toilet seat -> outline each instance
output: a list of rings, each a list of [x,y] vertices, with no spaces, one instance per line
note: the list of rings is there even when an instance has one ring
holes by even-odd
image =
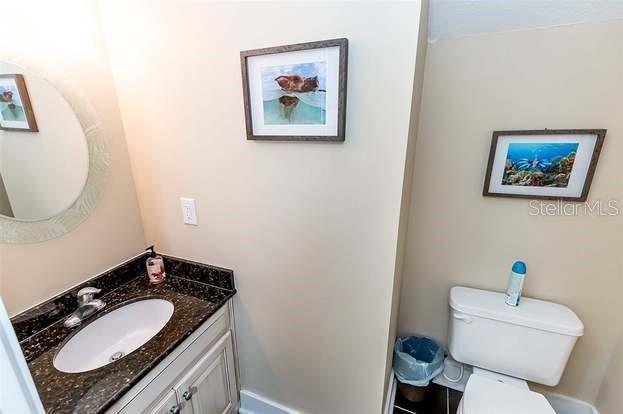
[[[556,414],[552,407],[543,395],[520,387],[500,382],[480,374],[472,374],[469,378],[457,414]]]

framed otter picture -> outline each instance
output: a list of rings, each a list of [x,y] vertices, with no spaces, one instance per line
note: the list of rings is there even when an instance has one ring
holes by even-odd
[[[240,53],[242,73],[247,139],[252,140],[291,141],[345,141],[347,67],[348,39],[343,39],[321,41],[245,51]]]
[[[547,130],[505,131],[494,131],[491,144],[488,164],[483,191],[484,196],[508,197],[573,201],[586,201],[606,133],[606,129]]]

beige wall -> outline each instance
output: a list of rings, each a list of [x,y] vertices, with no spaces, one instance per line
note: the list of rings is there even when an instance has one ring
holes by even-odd
[[[140,2],[102,1],[101,6],[148,241],[156,243],[165,252],[233,268],[239,292],[235,301],[242,387],[308,413],[377,413],[381,410],[400,206],[414,74],[419,15],[419,3],[366,3],[353,7],[352,3],[259,3],[159,2],[157,8]],[[239,55],[240,50],[333,38],[346,37],[350,40],[348,88],[347,134],[346,143],[278,143],[246,141],[245,134]],[[199,227],[182,225],[179,196],[196,197]]]
[[[621,307],[622,282],[623,215],[612,217],[587,216],[563,217],[532,216],[529,201],[482,197],[481,193],[492,131],[507,129],[582,128],[607,128],[608,132],[591,190],[590,201],[616,199],[623,210],[623,22],[615,21],[440,40],[428,46],[424,91],[417,146],[412,204],[398,330],[432,335],[446,342],[448,292],[452,285],[463,285],[504,291],[511,263],[521,257],[529,264],[524,294],[569,305],[586,325],[585,335],[577,344],[557,392],[594,402],[606,371],[622,320]]]
[[[420,17],[416,62],[411,109],[411,115],[405,165],[403,176],[403,184],[401,200],[399,228],[394,275],[394,281],[390,322],[387,349],[386,380],[385,386],[387,399],[391,390],[389,381],[393,379],[392,367],[393,353],[398,327],[399,306],[408,230],[408,225],[410,212],[417,132],[419,127],[419,114],[421,109],[422,93],[424,81],[424,74],[427,48],[428,44],[428,23],[430,2],[426,0],[422,2]]]
[[[0,294],[10,314],[15,314],[137,253],[145,244],[120,116],[107,55],[98,23],[97,10],[93,1],[74,0],[48,3],[23,1],[3,5],[3,14],[12,17],[3,21],[3,30],[11,34],[11,42],[0,43],[0,61],[9,57],[12,61],[16,56],[25,61],[36,60],[40,65],[45,61],[52,71],[60,68],[86,95],[100,117],[111,162],[106,189],[100,202],[90,218],[70,233],[55,240],[29,245],[0,244]]]
[[[621,391],[623,388],[623,334],[620,336],[615,349],[611,356],[606,376],[600,387],[599,393],[597,398],[596,405],[600,414],[619,414],[623,405],[623,395]]]

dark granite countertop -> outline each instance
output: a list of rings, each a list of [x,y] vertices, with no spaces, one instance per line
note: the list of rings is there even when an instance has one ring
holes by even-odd
[[[119,268],[84,283],[68,292],[13,318],[13,322],[39,394],[47,413],[102,413],[119,399],[134,385],[188,337],[204,322],[221,308],[236,292],[231,271],[175,258],[166,257],[167,275],[166,283],[155,286],[150,285],[144,272],[129,280],[127,268],[138,270],[140,266],[133,262],[124,265],[127,274],[122,273],[128,281],[118,286],[108,283],[111,277],[119,276]],[[60,348],[73,334],[94,320],[129,302],[150,298],[162,298],[174,304],[173,314],[164,328],[155,336],[138,349],[117,361],[91,371],[79,373],[64,373],[53,367],[53,359]],[[67,311],[59,312],[60,303],[80,287],[97,284],[112,287],[100,296],[106,303],[106,308],[77,328],[65,328],[63,324]],[[46,321],[51,323],[37,332],[31,332],[36,327],[40,328]],[[145,262],[142,255],[134,261]]]

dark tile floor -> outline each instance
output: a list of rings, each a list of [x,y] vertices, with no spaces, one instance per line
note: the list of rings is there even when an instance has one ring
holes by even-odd
[[[431,389],[424,400],[421,402],[411,402],[404,398],[399,390],[396,391],[396,396],[393,414],[456,414],[462,394],[461,392],[435,384],[431,384]]]

